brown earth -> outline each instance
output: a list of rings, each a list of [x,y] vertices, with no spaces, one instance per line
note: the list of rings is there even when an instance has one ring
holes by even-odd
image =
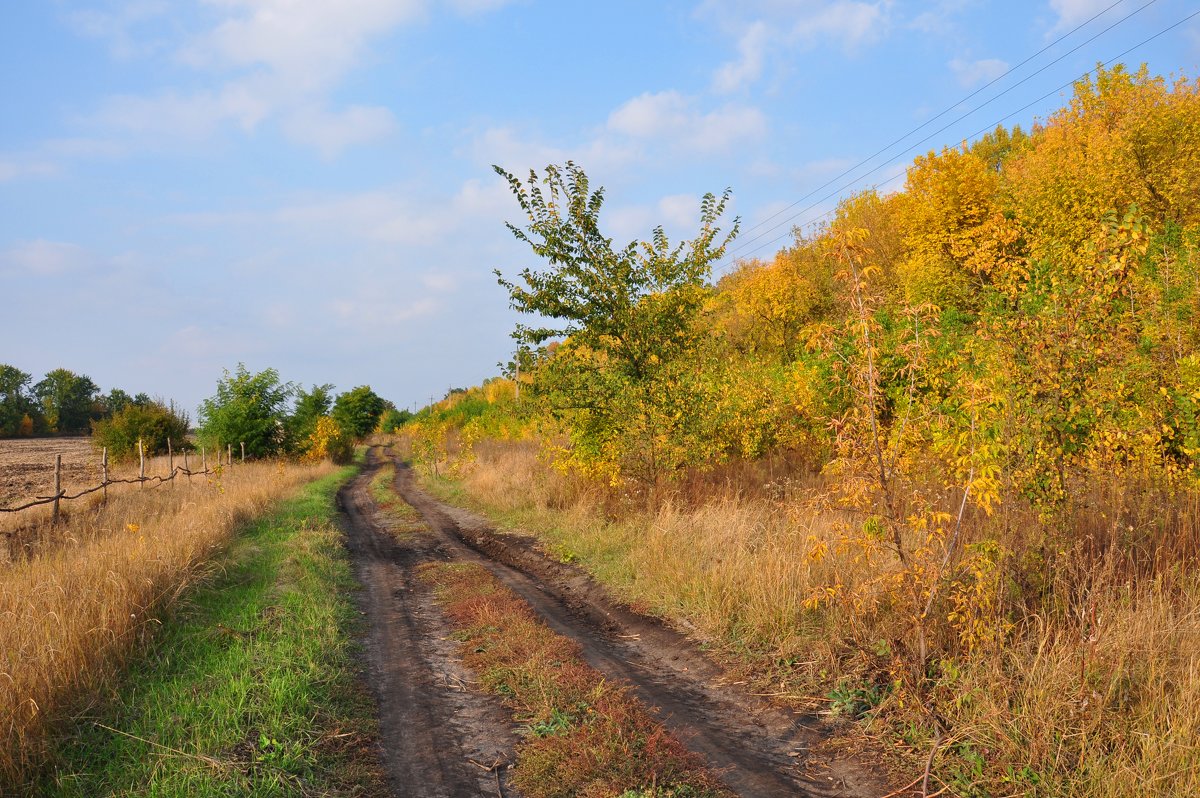
[[[63,472],[62,476],[63,488],[70,491],[100,483],[101,479],[99,454],[94,450],[89,436],[34,439],[0,439],[0,507],[10,506],[53,494],[55,455],[62,455]]]
[[[612,600],[604,589],[577,568],[546,557],[531,538],[496,532],[483,518],[437,501],[419,489],[409,468],[398,463],[394,488],[422,515],[432,534],[396,538],[388,534],[366,488],[380,461],[378,449],[372,449],[366,468],[338,497],[346,513],[347,542],[364,589],[362,600],[371,628],[367,649],[370,678],[380,705],[383,754],[397,795],[516,794],[503,775],[517,739],[515,728],[496,699],[479,694],[446,640],[449,631],[427,589],[413,572],[421,562],[452,559],[479,563],[525,600],[554,631],[579,643],[586,661],[612,681],[629,685],[675,735],[719,772],[731,790],[741,796],[882,796],[892,791],[881,770],[832,752],[826,742],[830,730],[819,718],[776,707],[723,681],[723,672],[681,634]]]

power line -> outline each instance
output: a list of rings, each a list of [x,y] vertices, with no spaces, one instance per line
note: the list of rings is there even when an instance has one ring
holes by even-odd
[[[990,82],[860,162],[832,178],[825,183],[751,228],[747,232],[751,231],[795,207],[805,200],[848,175],[951,111],[1003,78],[1070,36],[1124,1],[1119,0],[1057,40]],[[1128,20],[1158,1],[1150,1],[1110,25],[971,110],[963,114],[915,144],[902,151],[898,155],[907,153],[989,105]],[[740,243],[726,257],[733,258],[737,253],[790,221],[812,209],[829,197],[824,198],[806,207],[756,236]],[[855,182],[883,168],[882,164],[854,178]]]
[[[1122,59],[1127,55],[1155,40],[1160,36],[1164,36],[1181,25],[1188,22],[1196,17],[1200,16],[1200,11],[1194,11],[1176,23],[1167,26],[1149,38],[1140,42],[1129,48],[1105,62],[1094,70],[1089,70],[1081,74],[1078,78],[1074,78],[1041,96],[1035,100],[1015,110],[1011,113],[1003,116],[990,125],[981,128],[966,138],[974,138],[992,130],[995,130],[996,126],[1018,114],[1022,113],[1050,97],[1065,89],[1069,88],[1077,82],[1089,76],[1092,72],[1096,72],[1101,68],[1107,67]],[[829,199],[838,196],[839,193],[854,185],[858,180],[862,180],[864,177],[872,172],[877,172],[883,167],[877,167],[851,181],[823,197],[815,203],[809,206],[805,209],[790,217],[786,221],[790,221],[797,217],[814,208]],[[747,253],[743,254],[743,258],[767,246],[774,244],[779,241],[786,239],[792,232],[788,232],[753,248]],[[917,148],[942,131],[938,131],[910,146],[907,150],[900,152],[900,155]],[[809,224],[818,220],[818,218],[832,214],[832,210],[825,212],[819,216],[812,217],[810,221],[800,223],[799,226],[803,228],[803,224]],[[735,263],[731,261],[713,270],[715,272],[723,271],[731,267]],[[898,179],[900,175],[896,175],[895,178],[884,181],[884,185],[893,180]],[[780,228],[778,223],[776,226],[767,230],[768,234],[772,230]],[[943,126],[942,130],[947,130]],[[966,119],[965,115],[962,119]],[[762,238],[761,234],[758,238]]]
[[[1077,81],[1087,77],[1097,70],[1093,69],[1088,71],[1056,88],[1020,108],[1008,114],[991,124],[972,134],[968,138],[974,138],[990,131],[1012,117],[1027,110],[1057,93],[1071,86]],[[838,195],[842,191],[852,186],[864,177],[879,170],[884,165],[880,165],[849,182],[802,210],[793,215],[779,224],[772,227],[753,239],[746,242],[747,245],[761,239],[765,235],[777,229],[783,224],[793,220],[818,206],[823,202]],[[1123,58],[1130,53],[1140,48],[1200,15],[1200,10],[1194,12],[1150,37],[1120,53],[1102,64],[1101,68],[1109,66]],[[902,155],[918,147],[945,130],[991,102],[990,100],[984,104],[925,138],[898,154]],[[765,242],[757,246],[740,256],[744,258],[748,255],[758,251],[767,246],[788,237],[789,232]],[[714,269],[714,272],[721,272],[731,267],[734,262],[732,260]],[[800,224],[799,226],[810,223],[830,214],[833,211],[829,211]],[[1053,62],[1030,76],[1030,78],[1052,65]],[[898,175],[884,182],[890,182],[900,176]],[[1130,17],[1126,17],[1114,25],[1119,24]],[[838,177],[844,176],[847,172]],[[731,258],[734,253],[730,253]],[[996,99],[1001,95],[997,95]]]

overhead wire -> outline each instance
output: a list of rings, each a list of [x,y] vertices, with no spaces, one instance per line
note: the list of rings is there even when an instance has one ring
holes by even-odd
[[[746,242],[740,247],[727,255],[729,260],[713,269],[713,273],[719,273],[733,266],[739,259],[743,259],[749,255],[754,253],[791,235],[791,230],[784,234],[769,240],[739,255],[736,254],[746,246],[760,240],[766,235],[783,225],[794,220],[828,200],[836,196],[846,189],[856,184],[865,177],[882,168],[887,164],[881,164],[846,183],[800,211],[768,229],[758,236]],[[992,102],[1008,91],[1040,73],[1050,66],[1081,47],[1129,18],[1133,15],[1131,13],[1092,38],[1037,71],[990,100],[936,131],[920,141],[897,154],[902,155],[907,153],[923,144]],[[1098,70],[1094,69],[1087,71],[1016,110],[1008,114],[967,137],[971,139],[993,130],[999,125],[1012,117],[1025,111],[1057,93],[1071,86],[1078,81],[1087,77]],[[1101,64],[1099,68],[1107,67],[1131,53],[1200,15],[1199,9],[1139,43],[1128,48],[1116,56]],[[803,227],[833,213],[835,208],[792,227],[798,226]],[[809,194],[805,198],[834,182],[858,167],[853,167]],[[883,184],[892,182],[904,175],[896,175],[883,182]],[[1149,6],[1150,2],[1138,9],[1139,11]],[[789,207],[793,207],[804,199],[803,198]],[[865,163],[876,156],[872,156],[862,163]],[[771,219],[779,215],[778,211]],[[900,139],[907,138],[910,133]],[[894,143],[884,150],[889,149]]]
[[[745,231],[749,233],[798,205],[809,197],[856,170],[963,104],[1054,47],[1126,0],[1114,0],[1116,1],[1044,47],[949,106],[920,125],[905,133],[873,154],[865,158],[811,191],[786,207],[777,211]],[[1119,24],[1158,0],[1151,0],[1115,24]],[[1105,34],[1110,28],[1096,35]]]
[[[913,128],[913,130],[909,131],[880,150],[876,151],[875,154],[865,158],[854,166],[835,176],[822,185],[817,187],[813,190],[801,197],[793,203],[785,208],[775,212],[772,216],[767,217],[766,219],[752,227],[748,231],[762,227],[764,223],[766,223],[775,218],[794,208],[805,200],[811,197],[816,193],[833,184],[847,175],[852,173],[859,168],[865,166],[866,163],[869,163],[877,157],[891,149],[897,144],[902,142],[913,134],[918,132],[925,127],[930,125],[932,121],[939,119],[955,108],[958,108],[963,103],[975,96],[988,87],[1012,73],[1020,67],[1037,58],[1037,56],[1044,53],[1049,49],[1053,47],[1075,33],[1088,24],[1089,24],[1118,5],[1120,5],[1123,0],[1118,0],[1112,4],[1089,19],[1085,22],[1079,25],[1053,42],[1027,58],[1018,65],[1012,68],[1001,76],[993,79],[987,84],[963,98],[939,114],[930,119],[925,121],[923,124]],[[985,108],[1007,94],[1035,77],[1044,72],[1068,56],[1076,52],[1081,48],[1086,46],[1113,29],[1118,25],[1125,23],[1137,14],[1154,4],[1158,0],[1150,0],[1150,2],[1140,6],[1120,19],[1113,23],[1103,30],[1098,32],[1083,42],[1076,44],[1076,46],[1056,58],[1038,69],[1007,88],[1000,92],[989,100],[981,103],[964,114],[942,126],[915,144],[910,145],[907,149],[896,152],[895,156],[904,155],[929,141],[929,140],[938,136],[963,120]],[[786,224],[805,214],[827,200],[832,197],[861,180],[867,176],[887,166],[886,162],[874,167],[859,175],[847,184],[840,186],[833,192],[811,204],[793,214],[777,224],[773,224],[773,226],[768,228],[761,233],[748,240],[743,241],[730,252],[726,253],[727,262],[718,267],[713,271],[721,271],[728,268],[738,257],[738,253],[743,251],[747,247],[764,238],[764,236],[768,235]],[[1182,24],[1191,18],[1189,17],[1170,27],[1175,29],[1175,26]],[[1147,42],[1152,40],[1163,34],[1167,31],[1165,30],[1155,36],[1151,37],[1151,40],[1147,40]],[[750,252],[755,252],[763,248],[761,247],[756,247]],[[985,131],[996,126],[992,125],[985,129]],[[1139,45],[1129,49],[1131,50],[1141,46],[1141,44],[1137,44]],[[1012,116],[1012,113],[1003,117],[1008,120],[1008,116]],[[1036,101],[1033,102],[1040,102],[1040,100],[1044,100],[1045,96]],[[1122,55],[1118,55],[1117,58],[1121,58],[1124,54],[1123,52]],[[780,239],[772,239],[772,242],[778,240]],[[1013,112],[1017,114],[1021,112]],[[1062,88],[1054,90],[1057,91]],[[1144,45],[1146,42],[1142,42]]]

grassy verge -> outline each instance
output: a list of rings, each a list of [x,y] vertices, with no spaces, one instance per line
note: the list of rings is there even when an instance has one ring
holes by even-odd
[[[121,685],[119,694],[98,717],[81,719],[75,736],[60,741],[61,758],[39,790],[46,796],[152,795],[159,796],[259,796],[337,794],[384,795],[384,780],[372,748],[374,725],[372,704],[357,682],[353,638],[361,621],[350,597],[355,585],[334,518],[334,493],[354,469],[345,469],[309,485],[267,515],[245,526],[220,561],[218,575],[196,588],[165,623],[142,663]]]
[[[647,796],[700,798],[725,794],[699,758],[682,746],[624,687],[615,686],[581,660],[576,644],[552,632],[520,599],[477,564],[433,563],[422,566],[422,576],[436,586],[437,593],[456,629],[465,663],[477,673],[486,687],[503,698],[518,720],[526,724],[527,735],[519,747],[513,783],[529,798],[553,798],[559,796]]]

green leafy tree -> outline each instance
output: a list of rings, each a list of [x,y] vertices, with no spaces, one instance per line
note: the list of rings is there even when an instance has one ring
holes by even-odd
[[[318,419],[329,414],[333,404],[333,384],[312,385],[311,390],[298,389],[294,409],[288,424],[289,438],[294,448],[304,451],[317,426]]]
[[[409,410],[399,410],[393,407],[384,411],[379,420],[379,428],[381,432],[388,433],[393,433],[397,431],[414,416]]]
[[[26,373],[15,367],[7,364],[0,364],[0,436],[8,437],[26,434],[32,430],[22,430],[23,424],[27,418],[31,420],[41,415],[30,393],[31,375]]]
[[[555,416],[565,423],[572,434],[572,456],[583,468],[599,470],[614,479],[625,474],[649,482],[691,460],[688,446],[679,444],[689,437],[681,371],[686,355],[693,353],[703,334],[697,320],[711,291],[707,283],[711,270],[737,232],[738,220],[724,236],[718,224],[731,195],[728,188],[720,198],[707,193],[700,204],[700,230],[695,238],[672,246],[661,226],[654,228],[648,241],[633,241],[618,249],[600,229],[599,217],[604,198],[603,188],[591,191],[587,175],[570,161],[564,167],[548,166],[542,178],[532,171],[526,184],[497,166],[529,222],[524,228],[508,224],[510,231],[546,263],[543,268],[524,268],[514,282],[495,271],[515,310],[538,318],[541,326],[519,325],[514,335],[521,346],[536,348],[553,339],[565,339],[540,370],[533,386]]]
[[[347,435],[355,439],[362,439],[375,430],[381,416],[388,405],[386,401],[373,392],[369,386],[360,386],[338,396],[333,408],[332,417]]]
[[[102,402],[105,407],[106,413],[110,416],[120,412],[130,405],[134,403],[134,398],[125,391],[119,388],[112,388],[109,393],[102,398]]]
[[[287,439],[288,403],[295,390],[294,384],[282,382],[277,371],[269,368],[259,373],[251,373],[240,362],[234,372],[225,371],[222,379],[218,381],[216,394],[203,402],[200,408],[198,438],[204,445],[212,447],[230,444],[236,448],[244,442],[247,455],[259,457],[276,455],[285,450]]]
[[[187,414],[171,403],[152,401],[146,404],[128,403],[109,418],[93,423],[93,443],[97,448],[107,447],[110,456],[117,460],[133,458],[137,453],[137,441],[142,440],[146,454],[158,454],[167,453],[169,440],[176,450],[181,449],[189,430],[189,420]]]
[[[87,375],[78,375],[69,370],[60,368],[47,373],[45,377],[34,386],[34,392],[41,403],[43,413],[51,431],[62,433],[83,433],[89,430],[91,421],[100,415],[97,403],[99,388]]]

